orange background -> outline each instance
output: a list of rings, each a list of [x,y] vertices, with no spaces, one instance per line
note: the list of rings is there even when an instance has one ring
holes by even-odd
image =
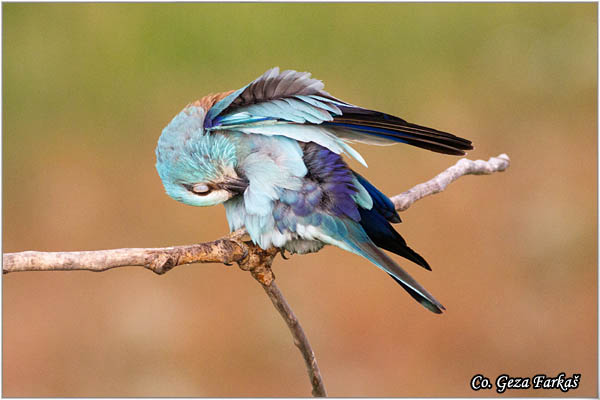
[[[3,251],[58,251],[177,245],[211,240],[228,232],[223,208],[202,209],[182,205],[166,196],[154,168],[154,147],[162,129],[184,105],[210,92],[239,88],[273,66],[311,71],[333,96],[466,137],[476,144],[471,160],[509,153],[513,163],[507,172],[483,177],[463,177],[442,194],[423,199],[403,214],[399,232],[434,267],[431,273],[396,258],[448,308],[442,316],[427,312],[381,271],[361,258],[334,248],[274,264],[277,282],[294,309],[314,347],[330,396],[495,396],[495,390],[471,392],[468,381],[479,372],[492,379],[503,372],[516,376],[582,374],[580,387],[566,396],[597,397],[597,4],[3,4]],[[286,327],[257,283],[236,267],[208,264],[177,267],[162,277],[134,267],[102,272],[32,272],[3,275],[3,396],[310,396],[305,368]],[[434,176],[458,159],[405,146],[373,147],[358,145],[370,169],[351,164],[387,194],[394,195]],[[561,391],[508,391],[511,396],[565,396]]]

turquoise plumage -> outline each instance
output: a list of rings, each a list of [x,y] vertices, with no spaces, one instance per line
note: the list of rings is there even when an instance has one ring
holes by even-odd
[[[224,204],[231,231],[245,227],[253,242],[264,248],[274,246],[295,253],[315,252],[328,243],[366,258],[393,277],[415,299],[433,312],[441,313],[444,307],[380,249],[390,250],[430,270],[428,263],[410,248],[389,223],[401,222],[391,201],[364,178],[351,170],[341,156],[346,154],[367,165],[361,155],[349,145],[354,142],[387,145],[400,142],[442,153],[460,155],[472,148],[471,142],[448,133],[413,124],[396,117],[343,102],[324,91],[323,82],[311,78],[310,74],[273,68],[254,81],[238,90],[207,96],[189,105],[170,122],[160,136],[156,151],[158,172],[169,195],[180,202],[196,206]]]

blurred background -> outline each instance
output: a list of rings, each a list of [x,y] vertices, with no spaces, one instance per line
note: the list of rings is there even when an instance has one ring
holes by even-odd
[[[513,163],[506,172],[483,177],[463,177],[442,194],[423,199],[404,213],[397,229],[433,267],[433,273],[396,258],[448,308],[441,317],[424,310],[379,269],[358,257],[330,247],[315,255],[277,259],[274,268],[279,286],[294,309],[314,347],[330,396],[495,396],[495,390],[472,392],[468,385],[474,374],[525,376],[581,373],[580,389],[572,391],[511,391],[511,396],[597,396],[597,4],[579,4],[3,4],[3,251],[10,252],[29,250],[58,251],[178,245],[212,240],[228,232],[223,208],[201,209],[180,204],[166,195],[154,167],[154,147],[163,127],[187,104],[211,92],[240,88],[273,66],[312,72],[333,95],[352,103],[398,115],[411,121],[445,130],[473,140],[472,160],[508,153]],[[311,396],[304,365],[285,325],[258,284],[239,268],[207,264],[178,267],[162,277],[136,266],[103,272],[34,272],[3,275],[3,396]],[[458,160],[407,146],[377,147],[357,146],[371,167],[350,164],[390,196],[431,178]]]

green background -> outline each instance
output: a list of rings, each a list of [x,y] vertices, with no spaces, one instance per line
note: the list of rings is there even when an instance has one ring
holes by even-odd
[[[472,392],[468,384],[474,374],[526,376],[582,373],[580,388],[566,395],[594,398],[597,394],[597,4],[17,4],[3,4],[3,251],[33,250],[57,251],[184,244],[212,240],[227,232],[223,208],[199,209],[180,204],[166,196],[154,168],[154,147],[163,127],[187,104],[209,93],[239,88],[273,66],[312,72],[333,95],[352,103],[386,112],[474,140],[471,160],[509,153],[513,163],[507,172],[491,176],[462,178],[445,192],[417,203],[403,214],[399,232],[433,265],[432,273],[401,263],[449,309],[442,317],[426,312],[379,270],[362,259],[332,247],[314,255],[276,261],[275,270],[279,284],[312,340],[330,396],[492,396],[496,391]],[[3,396],[310,396],[304,365],[286,328],[259,286],[238,268],[211,264],[180,267],[160,277],[142,269],[122,268],[99,274],[85,272],[21,273],[3,276]],[[352,165],[390,196],[436,175],[458,159],[404,146],[379,147],[356,145],[371,167]],[[512,396],[564,396],[561,391],[509,391]]]

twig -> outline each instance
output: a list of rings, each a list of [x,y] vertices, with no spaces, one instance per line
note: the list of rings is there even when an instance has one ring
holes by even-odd
[[[297,318],[274,281],[269,285],[261,285],[280,314],[286,322],[290,331],[294,339],[294,343],[303,355],[313,389],[312,390],[313,397],[327,397],[326,391],[314,353],[303,329]]]
[[[264,250],[251,242],[241,240],[246,231],[239,230],[226,237],[210,242],[191,245],[160,248],[132,248],[94,251],[68,252],[46,252],[28,251],[17,253],[8,253],[3,255],[3,273],[30,271],[86,270],[99,272],[118,267],[129,266],[142,266],[158,274],[162,274],[179,265],[195,263],[228,263],[237,262],[241,269],[251,272],[253,277],[259,282],[285,321],[292,334],[295,344],[303,355],[311,382],[313,397],[325,397],[326,393],[314,353],[300,323],[275,283],[271,266],[278,249],[273,248]],[[391,198],[398,211],[403,211],[422,198],[442,191],[452,182],[461,176],[471,174],[478,175],[504,171],[510,165],[510,159],[505,153],[486,161],[461,159],[454,165],[430,180]]]
[[[507,154],[501,154],[496,157],[491,157],[488,161],[480,160],[473,161],[466,159],[460,159],[454,166],[450,167],[427,182],[419,184],[407,191],[390,198],[392,201],[397,211],[404,211],[410,207],[413,203],[427,196],[441,192],[450,184],[462,176],[467,175],[487,175],[496,172],[501,172],[508,168],[510,164],[510,160]]]

